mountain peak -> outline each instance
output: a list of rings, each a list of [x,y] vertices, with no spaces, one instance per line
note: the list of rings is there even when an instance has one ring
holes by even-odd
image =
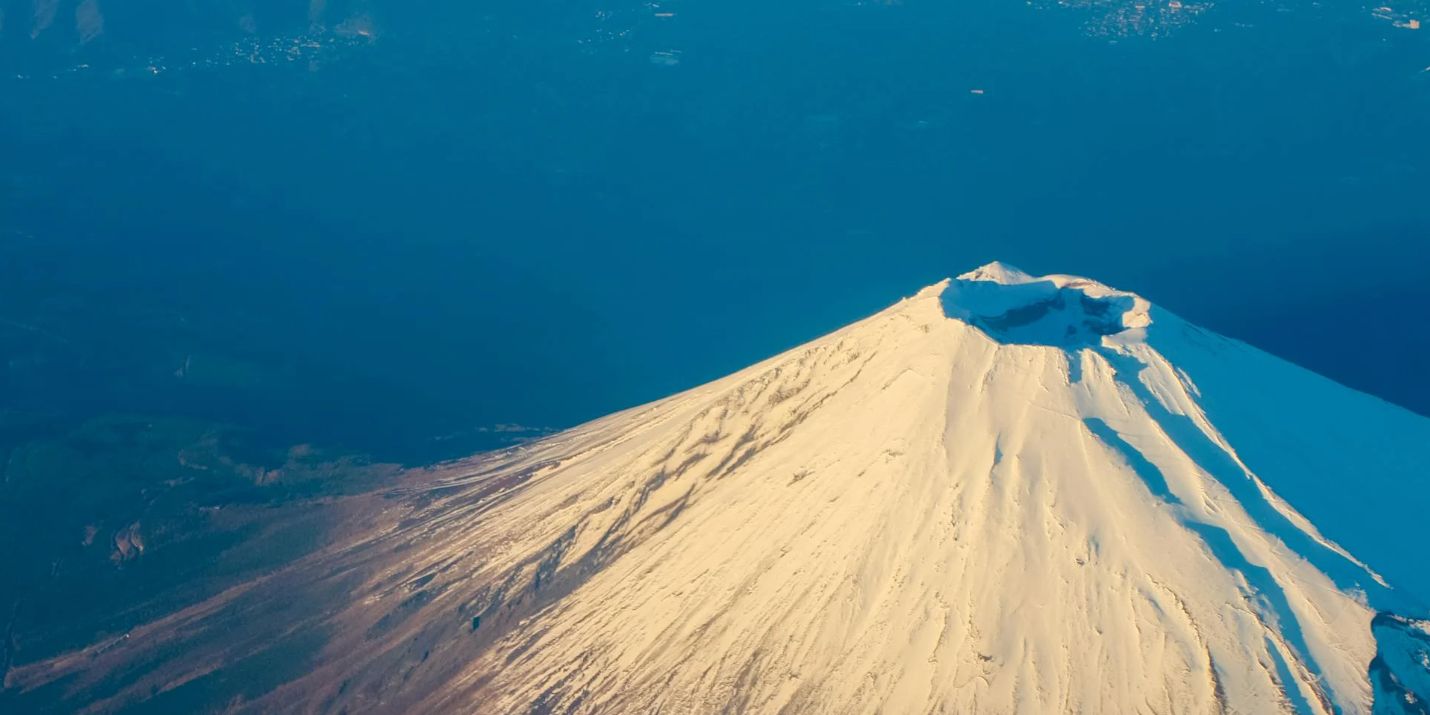
[[[940,296],[946,316],[975,326],[999,342],[1073,347],[1103,344],[1104,339],[1137,340],[1144,337],[1142,330],[1151,325],[1150,303],[1136,294],[1120,291],[1086,278],[1059,274],[1036,277],[1008,264],[995,261],[963,274],[945,283]]]
[[[91,701],[94,712],[119,710],[151,699],[155,711],[203,697],[244,711],[485,712],[1146,712],[1417,713],[1430,701],[1430,580],[1424,567],[1424,515],[1430,512],[1430,422],[1158,311],[1137,295],[1073,276],[1032,276],[1009,266],[994,263],[935,286],[887,310],[711,383],[510,449],[412,472],[401,484],[341,501],[334,542],[302,561],[88,648],[13,667],[5,678],[8,689]],[[225,692],[211,674],[272,662],[272,692]]]
[[[957,280],[964,281],[980,281],[993,282],[1008,285],[1026,283],[1035,280],[1033,276],[1009,264],[996,260],[957,276]]]

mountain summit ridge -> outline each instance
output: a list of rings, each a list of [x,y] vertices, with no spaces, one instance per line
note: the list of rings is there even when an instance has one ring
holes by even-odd
[[[298,665],[281,686],[236,703],[252,710],[559,712],[1424,712],[1430,695],[1430,625],[1424,605],[1423,536],[1430,422],[1195,326],[1137,296],[1073,276],[1035,276],[992,263],[921,291],[884,311],[722,379],[522,446],[430,469],[356,514],[347,537],[291,568],[143,627],[125,639],[15,669],[10,682],[25,689],[63,680],[74,693],[98,692],[98,710],[164,696],[234,657],[257,657],[305,633],[321,641],[320,657]],[[107,676],[140,673],[127,687],[110,687]]]
[[[941,298],[947,315],[980,328],[992,338],[1001,342],[1042,344],[1065,347],[1104,344],[1103,338],[1119,335],[1122,341],[1142,339],[1142,331],[1151,325],[1150,303],[1137,294],[1116,290],[1088,278],[1061,274],[1036,277],[1006,264],[994,262],[934,286]]]

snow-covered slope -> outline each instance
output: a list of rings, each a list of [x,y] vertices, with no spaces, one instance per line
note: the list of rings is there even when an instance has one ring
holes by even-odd
[[[261,711],[991,713],[1111,712],[1426,712],[1430,690],[1430,627],[1422,598],[1430,591],[1424,519],[1430,512],[1430,422],[1186,323],[1137,296],[1069,275],[1035,278],[995,263],[925,290],[878,314],[727,378],[523,447],[436,469],[420,484],[384,496],[353,535],[294,567],[92,648],[14,670],[10,685],[30,689],[58,682],[99,710],[177,692],[228,664],[280,653],[300,641],[320,655],[279,686],[229,703]]]

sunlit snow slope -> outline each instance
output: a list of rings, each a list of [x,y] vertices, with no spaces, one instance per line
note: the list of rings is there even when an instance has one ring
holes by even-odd
[[[87,650],[15,669],[10,684],[27,689],[60,682],[99,711],[162,695],[230,663],[315,638],[322,657],[275,689],[230,704],[259,711],[962,713],[1426,712],[1430,691],[1430,560],[1425,556],[1430,498],[1430,421],[1183,322],[1137,296],[1072,276],[1033,277],[995,263],[925,290],[872,317],[712,384],[515,449],[439,468],[413,487],[382,496],[351,537],[289,569]],[[140,673],[130,684],[106,687],[116,673]]]

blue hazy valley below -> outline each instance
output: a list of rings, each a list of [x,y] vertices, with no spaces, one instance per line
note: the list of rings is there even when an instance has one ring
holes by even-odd
[[[919,288],[997,257],[1036,272],[1086,274],[1145,296],[1181,316],[1410,410],[1430,416],[1430,331],[1430,30],[1424,1],[1389,7],[1297,2],[1053,0],[729,2],[224,2],[205,7],[143,3],[0,0],[0,573],[0,672],[125,630],[300,555],[327,536],[324,499],[388,485],[401,470],[514,444],[710,380],[874,312]],[[232,677],[259,688],[261,662]],[[52,708],[51,691],[15,703]],[[195,703],[237,685],[211,682]]]

